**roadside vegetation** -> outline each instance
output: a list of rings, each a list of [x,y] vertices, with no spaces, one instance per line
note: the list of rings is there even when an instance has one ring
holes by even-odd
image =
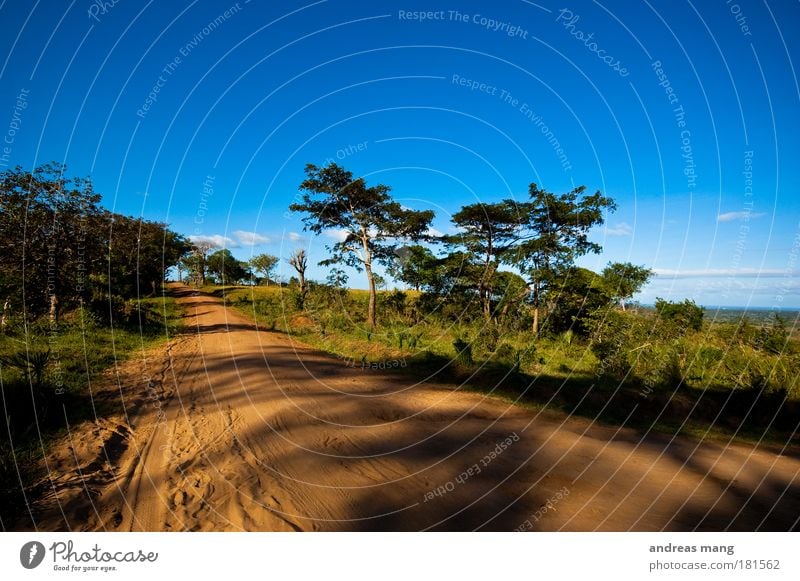
[[[309,165],[300,188],[303,196],[289,208],[302,214],[308,230],[318,234],[334,227],[341,235],[321,264],[331,267],[326,281],[307,281],[305,251],[285,258],[298,274],[284,285],[210,288],[212,292],[254,318],[261,328],[289,333],[340,358],[345,364],[366,370],[394,368],[419,378],[455,382],[537,406],[552,408],[620,424],[707,435],[711,433],[787,442],[798,428],[800,350],[792,332],[797,323],[776,313],[754,322],[745,314],[723,323],[707,319],[705,309],[689,300],[674,302],[658,299],[654,307],[645,308],[630,302],[653,274],[646,266],[613,262],[598,273],[576,266],[576,258],[603,250],[588,235],[616,206],[612,198],[579,187],[558,195],[531,184],[527,199],[467,205],[452,215],[454,235],[433,235],[429,227],[434,215],[399,207],[392,199],[388,185],[370,186],[334,163],[324,168]],[[342,264],[365,273],[368,291],[352,290]],[[385,290],[389,283],[374,271],[376,263],[407,290]]]
[[[513,319],[508,326],[486,323],[479,317],[451,319],[439,312],[423,311],[432,298],[416,291],[377,291],[377,304],[384,317],[378,328],[370,328],[362,314],[368,305],[368,291],[343,289],[324,283],[310,283],[303,310],[296,307],[300,288],[294,283],[285,286],[259,287],[245,286],[223,287],[209,286],[203,289],[254,319],[261,330],[288,333],[303,343],[328,352],[346,365],[367,373],[383,370],[410,374],[419,379],[463,384],[466,388],[497,395],[532,407],[555,409],[619,425],[704,436],[731,437],[778,442],[796,439],[800,394],[796,379],[800,374],[800,351],[796,340],[788,337],[786,320],[775,316],[759,325],[751,324],[745,315],[736,322],[705,321],[696,329],[658,313],[655,309],[632,306],[623,311],[615,303],[586,317],[584,325],[558,330],[547,314],[537,339],[530,330],[531,316]],[[474,305],[463,305],[459,312],[474,312],[479,306],[476,299]]]
[[[34,476],[31,471],[53,437],[69,426],[109,413],[116,402],[91,398],[90,385],[106,368],[175,333],[181,317],[174,299],[161,287],[169,272],[176,272],[180,280],[216,295],[252,317],[262,329],[288,333],[364,371],[393,370],[421,380],[452,382],[538,408],[556,409],[616,424],[675,432],[789,442],[797,440],[800,363],[795,321],[774,313],[757,319],[742,315],[717,322],[692,301],[671,302],[659,299],[653,308],[642,308],[631,301],[653,274],[646,266],[612,261],[599,273],[576,266],[577,258],[603,250],[589,235],[617,206],[612,198],[580,186],[560,195],[530,184],[527,197],[466,205],[454,213],[449,236],[432,230],[433,212],[413,210],[396,202],[385,184],[370,185],[338,165],[309,166],[292,206],[312,234],[338,233],[320,264],[328,268],[324,282],[308,278],[309,255],[300,247],[281,257],[260,253],[246,262],[208,241],[187,239],[164,224],[116,214],[104,209],[89,180],[65,177],[65,167],[51,163],[31,171],[17,168],[0,173],[0,381],[2,404],[0,447],[0,528],[24,505],[23,492]],[[367,290],[353,290],[345,266],[364,274]],[[288,281],[275,280],[280,260],[295,273]]]
[[[25,514],[24,493],[36,476],[36,465],[54,439],[68,428],[119,410],[122,401],[93,398],[92,383],[115,362],[131,357],[177,332],[181,316],[174,299],[162,293],[164,275],[191,246],[165,225],[111,213],[100,206],[100,199],[88,180],[65,177],[65,167],[51,163],[30,172],[18,168],[0,173],[0,351],[0,386],[2,390],[0,428],[0,528],[6,529],[11,518]]]

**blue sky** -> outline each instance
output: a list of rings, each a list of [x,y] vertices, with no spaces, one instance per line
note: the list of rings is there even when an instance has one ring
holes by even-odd
[[[313,2],[76,2],[5,1],[0,6],[0,132],[4,133],[0,164],[30,167],[50,160],[65,161],[71,174],[91,176],[106,205],[115,211],[167,221],[179,232],[224,241],[240,259],[265,251],[285,257],[302,244],[319,260],[330,237],[312,238],[302,231],[300,216],[287,214],[306,164],[336,161],[371,182],[386,183],[407,207],[436,209],[436,229],[449,230],[449,216],[466,203],[525,195],[531,181],[557,193],[582,184],[616,198],[619,208],[594,235],[605,251],[580,263],[598,271],[610,260],[630,261],[656,269],[659,274],[638,299],[690,297],[705,305],[745,305],[780,308],[800,307],[800,199],[798,192],[800,93],[795,65],[800,59],[793,23],[800,21],[800,4],[793,2],[547,2]],[[313,276],[324,279],[324,269],[314,267]]]

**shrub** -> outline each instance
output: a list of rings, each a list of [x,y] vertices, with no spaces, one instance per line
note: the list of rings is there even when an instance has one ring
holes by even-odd
[[[772,319],[760,329],[754,341],[753,347],[773,354],[780,355],[787,345],[788,333],[784,319],[774,312]]]
[[[503,343],[494,351],[494,359],[499,362],[513,364],[517,362],[518,358],[518,354],[517,350],[507,343]]]
[[[486,353],[494,353],[497,348],[500,338],[500,331],[495,323],[490,321],[484,324],[479,330],[473,344],[476,347],[480,350]]]
[[[472,345],[460,337],[453,341],[453,346],[456,352],[456,360],[465,365],[469,365],[473,364]]]
[[[672,302],[657,298],[655,304],[655,309],[659,316],[664,320],[673,322],[680,328],[690,328],[694,330],[699,331],[702,327],[704,312],[704,308],[699,306],[692,300],[687,299],[680,303]]]

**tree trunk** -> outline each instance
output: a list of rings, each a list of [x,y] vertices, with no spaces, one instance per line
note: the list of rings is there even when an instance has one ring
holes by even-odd
[[[299,303],[300,310],[304,310],[304,306],[307,292],[307,287],[305,279],[304,272],[302,271],[298,271],[298,275],[300,288],[300,305]]]
[[[625,301],[624,299],[620,299],[620,303],[622,311],[625,311],[626,309]]]
[[[534,282],[533,294],[534,292],[533,303],[533,325],[532,330],[534,337],[538,339],[539,335],[539,291],[538,284]]]
[[[373,274],[370,263],[365,263],[365,269],[367,274],[369,287],[369,298],[367,322],[369,327],[374,328],[376,325],[376,289]]]
[[[491,305],[492,287],[491,283],[492,275],[494,274],[491,261],[493,250],[492,241],[490,240],[488,245],[488,249],[485,261],[484,273],[480,282],[480,296],[483,302],[482,307],[484,319],[488,321],[491,316]]]
[[[4,303],[3,307],[2,316],[0,319],[0,333],[5,334],[6,329],[9,310],[11,305],[10,298],[7,298]]]
[[[58,320],[58,307],[57,309],[58,301],[57,297],[54,293],[50,295],[50,300],[49,319],[51,324],[56,324]]]
[[[372,254],[369,247],[369,240],[367,226],[362,226],[361,233],[361,240],[363,248],[363,262],[368,279],[369,289],[369,298],[367,322],[370,328],[376,327],[376,290],[373,272],[372,273],[371,262]]]

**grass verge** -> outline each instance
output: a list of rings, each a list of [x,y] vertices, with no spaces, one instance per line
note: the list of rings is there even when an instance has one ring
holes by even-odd
[[[136,356],[174,336],[181,328],[181,310],[174,297],[168,292],[163,296],[136,301],[125,315],[112,325],[101,323],[102,319],[85,310],[78,310],[64,314],[55,326],[48,321],[38,321],[9,329],[7,334],[0,336],[0,432],[0,529],[7,530],[14,518],[20,516],[32,483],[41,477],[39,465],[52,443],[64,434],[68,426],[72,427],[119,412],[123,403],[118,399],[93,397],[93,384],[114,364]]]
[[[376,330],[367,329],[354,313],[364,312],[364,291],[337,291],[346,295],[320,298],[301,311],[296,308],[296,293],[288,288],[274,287],[208,287],[204,290],[252,318],[261,329],[290,334],[300,342],[338,357],[344,364],[364,371],[383,370],[407,374],[415,379],[451,383],[482,394],[489,394],[531,409],[571,414],[614,426],[624,425],[638,430],[724,441],[735,440],[781,446],[798,443],[797,430],[800,419],[800,402],[787,396],[785,391],[746,386],[728,387],[723,382],[702,384],[699,378],[711,368],[695,358],[684,374],[690,381],[666,370],[657,377],[613,379],[597,371],[604,366],[589,347],[570,335],[532,341],[524,333],[508,334],[494,340],[494,351],[487,349],[473,330],[455,325],[449,327],[433,322],[400,323],[389,320]],[[389,302],[391,293],[383,293],[379,300]]]

